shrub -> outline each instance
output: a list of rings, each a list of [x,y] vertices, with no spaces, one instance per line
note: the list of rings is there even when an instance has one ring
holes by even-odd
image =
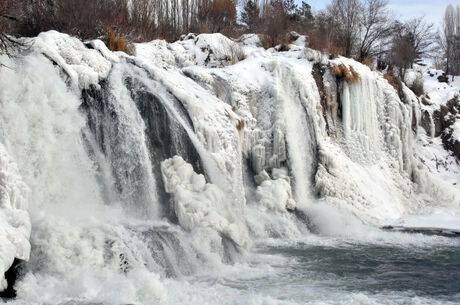
[[[115,33],[110,27],[109,29],[108,27],[106,36],[107,42],[107,47],[112,51],[121,51],[129,55],[133,55],[133,51],[132,48],[124,36],[115,34]]]
[[[351,65],[349,68],[347,66],[343,64],[339,64],[331,67],[331,74],[335,76],[337,79],[344,80],[354,83],[358,82],[360,78],[359,73],[357,73]]]
[[[333,59],[338,58],[340,56],[344,56],[345,54],[345,48],[340,46],[332,45],[331,45],[328,51],[330,52],[332,60]]]
[[[373,59],[370,57],[366,57],[362,62],[362,63],[370,68],[372,68],[373,64]]]
[[[206,23],[208,28],[213,32],[221,32],[225,28],[233,26],[236,24],[236,18],[237,14],[235,6],[232,1],[228,0],[213,0],[208,2],[204,2],[201,6],[199,10],[199,14],[198,18],[200,19],[202,23]]]
[[[400,81],[399,77],[394,76],[393,72],[391,71],[389,71],[384,74],[384,77],[388,82],[391,85],[399,92],[400,86]]]
[[[282,42],[280,45],[279,49],[277,50],[281,52],[285,51],[289,51],[290,50],[290,46],[289,43],[285,42]]]
[[[425,93],[424,86],[424,80],[422,76],[420,75],[417,76],[417,77],[410,88],[416,95],[417,96],[421,96]]]
[[[259,36],[260,42],[262,46],[264,49],[268,49],[274,46],[272,41],[270,37],[268,35],[264,35],[262,34],[260,35]]]
[[[355,83],[359,81],[360,77],[358,71],[357,73],[351,65],[350,67],[349,72],[350,73],[346,74],[347,81],[348,80]]]
[[[244,121],[243,120],[239,120],[237,126],[237,130],[240,131],[244,129],[245,125]]]

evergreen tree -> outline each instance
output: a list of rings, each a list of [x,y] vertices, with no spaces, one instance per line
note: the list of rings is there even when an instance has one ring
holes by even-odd
[[[242,22],[246,24],[248,26],[249,30],[254,30],[258,22],[259,18],[260,11],[257,2],[250,0],[248,0],[241,13],[241,18]]]

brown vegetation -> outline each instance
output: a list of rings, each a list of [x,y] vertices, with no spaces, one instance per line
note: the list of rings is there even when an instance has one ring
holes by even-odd
[[[340,65],[335,65],[331,67],[331,72],[337,79],[341,80],[345,80],[354,83],[358,82],[360,78],[359,74],[356,72],[352,66],[347,67],[345,64],[338,64]]]
[[[370,68],[372,68],[373,64],[373,59],[370,57],[366,57],[362,62],[362,63]]]
[[[239,120],[237,126],[237,130],[239,131],[243,130],[245,126],[245,122],[243,120]]]
[[[107,47],[112,51],[121,51],[129,55],[133,54],[132,48],[124,36],[115,34],[115,33],[110,27],[109,29],[108,27],[106,36],[107,42]]]
[[[288,42],[282,42],[280,45],[279,49],[278,50],[278,51],[283,52],[288,51],[290,50],[290,46]]]
[[[395,89],[398,87],[397,80],[393,75],[393,73],[389,71],[387,72],[382,76],[388,81],[388,83],[394,87],[395,87]]]
[[[206,27],[211,33],[220,32],[225,29],[234,26],[236,23],[236,10],[235,6],[233,2],[229,0],[211,0],[213,1],[205,2],[200,8],[199,13],[199,17],[201,24],[206,24]]]
[[[395,75],[393,71],[387,71],[383,76],[388,82],[389,84],[393,86],[397,93],[400,98],[404,97],[403,96],[402,87],[402,82],[400,77],[396,75]]]

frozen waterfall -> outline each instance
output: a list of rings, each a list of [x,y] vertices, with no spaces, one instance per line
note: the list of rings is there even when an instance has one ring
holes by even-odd
[[[453,190],[430,176],[415,154],[413,122],[419,120],[419,101],[406,86],[404,100],[379,73],[351,60],[341,58],[330,60],[323,55],[293,44],[289,53],[259,48],[257,35],[245,35],[237,42],[218,34],[190,35],[174,43],[159,41],[136,45],[137,56],[110,52],[100,40],[85,43],[64,34],[49,31],[33,39],[34,45],[18,58],[0,58],[10,68],[0,70],[0,274],[4,274],[16,259],[23,261],[15,287],[17,304],[163,304],[180,299],[174,290],[189,276],[219,270],[224,274],[232,264],[249,269],[245,260],[258,240],[277,238],[291,241],[322,227],[312,219],[326,217],[317,207],[323,204],[359,221],[376,227],[424,206],[459,203]],[[361,78],[355,83],[334,77],[328,70],[338,64],[352,65]],[[244,61],[232,65],[225,46],[237,45],[248,55]],[[314,65],[319,65],[326,72],[314,78]],[[7,280],[1,277],[0,290],[7,288]],[[184,283],[185,290],[194,288]]]

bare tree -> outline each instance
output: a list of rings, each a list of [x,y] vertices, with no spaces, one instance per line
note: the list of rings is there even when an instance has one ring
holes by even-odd
[[[335,45],[343,47],[343,55],[349,57],[352,55],[357,43],[359,37],[360,23],[363,7],[359,0],[333,0],[331,4],[326,9],[332,23],[333,34],[332,32]]]
[[[200,20],[206,24],[209,31],[212,32],[219,32],[226,28],[236,25],[236,10],[235,6],[233,2],[229,0],[212,0],[203,4],[200,9],[199,16]]]
[[[392,66],[397,67],[399,71],[400,77],[404,76],[407,69],[412,68],[413,64],[417,58],[417,51],[414,45],[413,36],[409,33],[402,33],[394,36],[392,43],[392,47],[389,53],[389,60]]]
[[[323,51],[325,52],[338,53],[333,50],[334,46],[333,41],[333,24],[331,16],[325,11],[320,11],[315,17],[313,28],[309,33],[309,37],[308,46],[311,48]]]
[[[414,63],[420,63],[424,57],[429,57],[434,41],[433,25],[425,22],[422,17],[410,20],[405,23],[395,22],[394,26],[392,42],[392,46],[388,56],[389,58],[390,64],[399,68],[400,76],[404,76],[406,70],[413,67]]]
[[[392,34],[392,23],[387,8],[388,0],[364,0],[364,3],[362,4],[361,21],[360,23],[362,28],[359,44],[358,56],[360,60],[364,60],[367,58],[380,55],[385,49],[376,46],[384,44]]]
[[[132,0],[131,4],[130,17],[130,22],[135,31],[136,40],[153,40],[155,37],[157,28],[155,22],[157,15],[155,3],[149,0]]]
[[[15,51],[25,46],[24,44],[13,36],[12,35],[16,34],[15,29],[21,17],[22,12],[21,7],[19,2],[11,0],[1,0],[0,3],[0,55],[5,54],[10,57],[13,56]]]
[[[263,42],[264,47],[273,47],[278,44],[281,43],[288,29],[288,15],[282,0],[275,0],[263,6],[261,19],[258,28],[261,32],[265,34]]]
[[[419,17],[408,21],[405,25],[406,30],[413,36],[414,47],[417,53],[417,57],[415,62],[417,62],[424,57],[428,56],[432,49],[435,39],[434,27],[432,23],[427,23],[423,17]]]
[[[243,9],[241,13],[241,21],[247,26],[250,31],[255,31],[256,27],[260,20],[260,8],[258,2],[258,0],[252,1],[254,0],[248,0],[243,8]]]
[[[445,68],[446,74],[454,76],[460,74],[460,5],[455,8],[450,4],[446,9],[443,22],[443,30],[438,34],[437,41],[444,54],[445,62]]]

